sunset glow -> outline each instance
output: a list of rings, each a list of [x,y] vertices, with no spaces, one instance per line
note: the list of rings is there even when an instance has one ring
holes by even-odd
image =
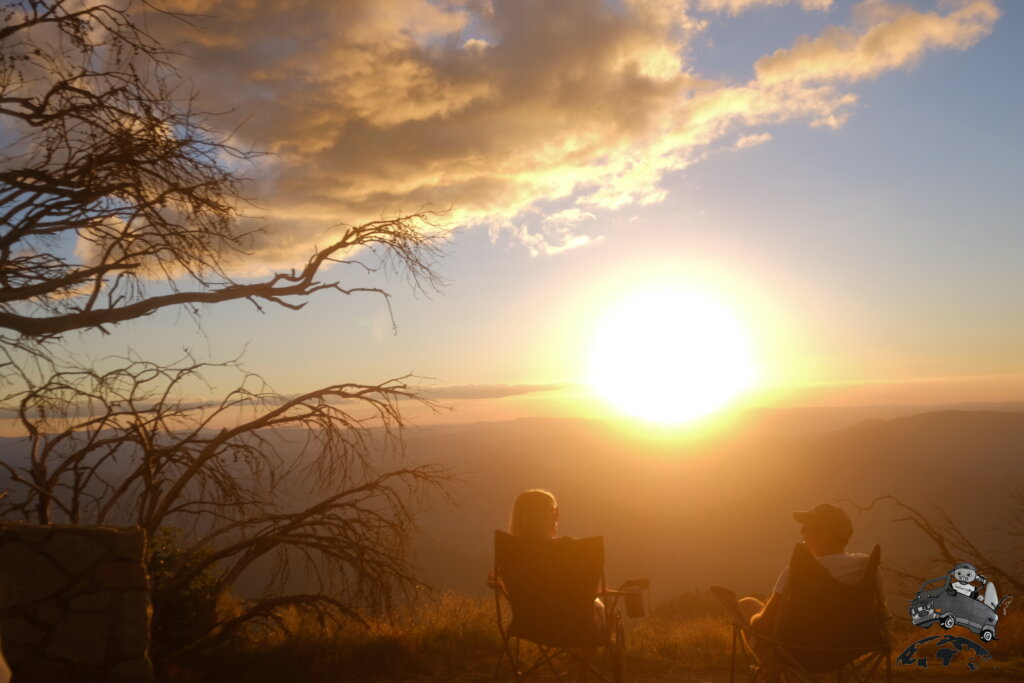
[[[446,285],[425,297],[388,266],[370,274],[351,263],[325,269],[323,278],[360,291],[339,301],[321,290],[300,308],[227,306],[201,320],[204,359],[237,358],[285,395],[330,381],[373,383],[411,373],[444,388],[487,385],[493,395],[451,398],[454,413],[424,412],[424,422],[572,415],[593,419],[638,416],[637,431],[713,413],[725,421],[753,404],[946,403],[1017,400],[1024,366],[1020,211],[1022,90],[1006,65],[1022,63],[1024,4],[997,0],[705,0],[690,2],[578,0],[544,3],[415,0],[287,3],[264,0],[170,0],[168,7],[197,18],[197,26],[154,11],[145,18],[155,41],[181,47],[173,62],[195,90],[197,111],[216,112],[211,131],[255,155],[237,166],[252,183],[243,225],[251,255],[224,265],[232,278],[256,278],[305,265],[313,247],[335,242],[343,227],[425,208],[446,210],[438,220],[451,237],[435,267]],[[615,332],[596,331],[630,297],[675,283],[719,301],[741,332],[738,361],[729,361],[721,338],[694,335],[708,326],[666,305]],[[144,350],[155,358],[180,358],[182,319],[171,311],[82,335],[82,355],[103,358]],[[70,243],[60,249],[94,259],[86,245]],[[587,387],[571,399],[549,387]],[[351,255],[376,268],[371,253]],[[16,144],[14,127],[0,131]]]
[[[626,298],[604,319],[592,348],[590,382],[599,394],[627,415],[661,423],[676,424],[688,422],[717,411],[739,394],[753,387],[757,374],[748,335],[734,315],[723,305],[705,293],[678,286],[642,291]]]
[[[1024,570],[1024,191],[1024,0],[7,0],[0,37],[0,588],[0,683],[40,680],[255,681],[401,680],[598,679],[606,683],[733,680],[737,664],[758,682],[852,671],[865,679],[965,678],[984,683],[1022,669]],[[841,587],[841,601],[774,609],[827,583]],[[936,614],[959,653],[934,646]]]

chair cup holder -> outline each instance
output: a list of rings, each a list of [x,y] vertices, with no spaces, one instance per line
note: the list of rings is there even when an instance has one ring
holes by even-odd
[[[626,588],[624,598],[624,603],[627,616],[631,618],[644,617],[645,611],[642,588]]]

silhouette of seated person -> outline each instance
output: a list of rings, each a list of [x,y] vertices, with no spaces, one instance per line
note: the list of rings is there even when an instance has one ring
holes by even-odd
[[[536,547],[538,557],[554,557],[569,554],[600,555],[587,564],[594,570],[583,575],[564,577],[561,585],[541,588],[545,590],[570,591],[577,594],[581,591],[588,592],[593,599],[593,612],[589,623],[579,624],[571,614],[565,626],[567,631],[586,632],[592,627],[591,636],[584,640],[597,643],[597,635],[605,626],[605,606],[597,595],[603,562],[603,547],[598,539],[577,540],[557,535],[559,510],[556,499],[551,492],[541,489],[532,489],[520,493],[515,500],[508,526],[510,536],[543,544]],[[568,645],[581,661],[577,676],[579,683],[588,680],[589,674],[587,664],[596,658],[596,647],[588,644],[558,643]],[[558,640],[559,623],[548,623],[543,630],[549,632],[549,638]],[[530,576],[532,572],[530,567],[520,567],[519,576]],[[500,575],[496,580],[502,582]]]
[[[752,631],[799,647],[786,649],[790,656],[810,671],[823,671],[837,668],[855,658],[858,648],[863,653],[884,645],[888,640],[887,619],[877,545],[870,556],[845,551],[854,530],[849,517],[841,508],[825,503],[806,511],[793,512],[794,519],[801,524],[802,543],[795,546],[790,565],[782,570],[766,603],[749,596],[740,600],[739,607],[749,621]],[[754,636],[746,641],[761,663],[770,662],[772,653],[768,643]],[[770,681],[778,671],[765,671]]]

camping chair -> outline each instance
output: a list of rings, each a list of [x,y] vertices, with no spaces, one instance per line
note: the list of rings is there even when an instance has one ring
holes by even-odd
[[[494,590],[498,625],[503,647],[493,678],[498,681],[503,664],[507,661],[515,681],[519,682],[542,672],[551,672],[559,680],[575,680],[575,671],[566,672],[566,661],[588,667],[602,683],[623,683],[624,675],[622,618],[617,605],[618,598],[626,596],[628,608],[647,586],[646,579],[628,582],[619,590],[606,590],[603,573],[604,551],[602,538],[537,540],[526,539],[495,531],[495,567],[491,584]],[[603,624],[595,611],[595,597],[600,597],[605,605]]]
[[[891,681],[891,649],[884,620],[884,596],[880,595],[877,575],[880,559],[880,547],[876,545],[869,558],[864,575],[856,584],[846,584],[836,579],[814,558],[803,544],[798,544],[792,553],[789,580],[783,602],[771,634],[754,632],[739,606],[735,593],[720,587],[712,587],[711,591],[725,607],[733,625],[732,654],[730,681],[735,681],[738,637],[742,637],[756,663],[755,680],[771,679],[772,674],[787,682],[799,683],[818,681],[818,676],[835,671],[838,680],[867,681],[884,661],[886,681]],[[750,647],[751,638],[758,641],[758,653]]]

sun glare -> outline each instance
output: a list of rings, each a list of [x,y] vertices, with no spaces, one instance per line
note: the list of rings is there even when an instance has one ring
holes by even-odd
[[[734,315],[718,301],[702,292],[681,287],[659,287],[627,298],[604,319],[597,332],[590,356],[590,383],[599,395],[627,415],[664,424],[682,424],[708,415],[722,408],[732,399],[754,386],[757,374],[748,335]]]

